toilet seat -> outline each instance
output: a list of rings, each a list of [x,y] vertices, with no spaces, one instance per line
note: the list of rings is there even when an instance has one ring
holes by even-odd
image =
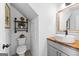
[[[23,46],[18,46],[17,50],[16,51],[17,54],[21,54],[25,53],[27,49],[26,45],[21,45]]]

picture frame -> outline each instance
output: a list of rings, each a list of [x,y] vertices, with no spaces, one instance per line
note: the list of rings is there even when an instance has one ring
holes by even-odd
[[[11,24],[10,13],[10,9],[7,3],[5,5],[5,29],[10,29],[11,28]]]

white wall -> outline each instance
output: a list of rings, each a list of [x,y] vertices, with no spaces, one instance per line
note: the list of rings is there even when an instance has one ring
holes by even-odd
[[[32,3],[30,4],[29,4],[34,10],[38,15],[39,19],[38,23],[39,25],[38,24],[39,28],[39,34],[38,32],[39,36],[39,40],[38,38],[39,42],[39,53],[38,54],[42,56],[45,55],[43,56],[47,55],[47,36],[51,34],[55,34],[56,32],[56,7],[58,7],[58,5],[56,4],[49,3],[51,4],[47,3],[40,3],[36,4]],[[36,43],[36,42],[35,41],[35,43]],[[37,49],[36,50],[37,52]]]
[[[4,13],[5,9],[5,4],[4,3],[0,3],[0,53],[7,53],[6,49],[4,50],[2,49],[2,45],[5,44],[6,44],[5,31],[5,11]]]
[[[31,20],[31,52],[33,56],[38,56],[39,54],[38,55],[39,51],[39,41],[38,34],[39,36],[38,32],[39,34],[38,30],[39,26],[38,25],[38,17],[36,17],[36,18]]]
[[[17,11],[14,7],[9,4],[10,9],[11,13],[11,44],[10,51],[10,55],[14,55],[16,53],[17,43],[16,38],[18,38],[20,34],[23,34],[21,33],[26,34],[24,35],[28,38],[26,38],[27,40],[26,41],[28,49],[30,49],[30,20],[29,22],[29,26],[28,24],[29,30],[29,32],[23,31],[15,33],[14,32],[15,28],[14,30],[14,18],[16,17],[18,19],[23,16],[20,12]]]
[[[0,26],[0,53],[9,53],[9,48],[5,48],[4,51],[2,48],[3,44],[9,44],[10,42],[10,29],[5,29],[5,4],[4,3],[0,3],[0,17],[1,15],[0,19],[0,23],[1,21]]]

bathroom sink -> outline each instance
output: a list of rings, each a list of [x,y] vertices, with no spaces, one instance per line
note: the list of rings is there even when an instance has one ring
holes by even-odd
[[[56,40],[59,41],[66,43],[74,43],[76,38],[76,36],[70,35],[65,35],[57,34],[55,37]]]

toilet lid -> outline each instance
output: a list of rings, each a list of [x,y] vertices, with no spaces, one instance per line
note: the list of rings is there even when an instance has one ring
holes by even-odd
[[[27,49],[25,45],[21,46],[19,46],[16,51],[18,54],[22,54],[26,52]]]

